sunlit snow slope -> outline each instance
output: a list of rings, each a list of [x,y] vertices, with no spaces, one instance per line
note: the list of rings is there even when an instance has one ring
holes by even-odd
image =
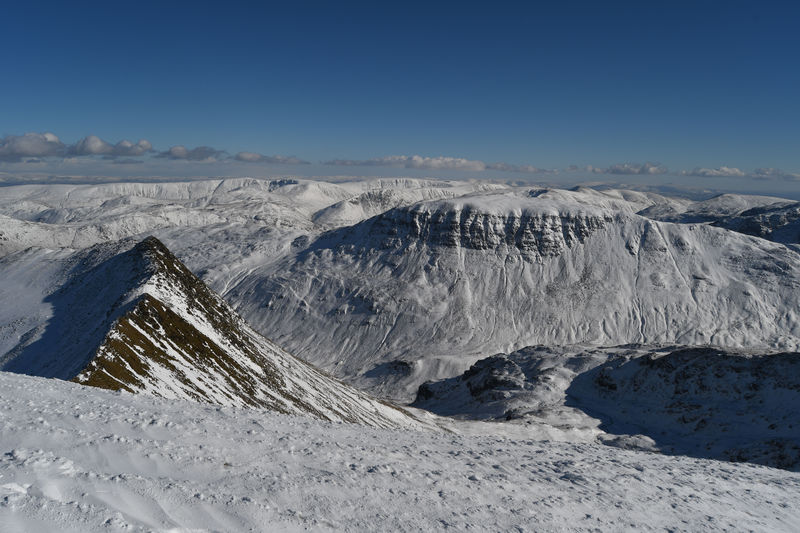
[[[800,531],[800,474],[770,468],[630,451],[590,444],[557,443],[503,437],[500,426],[493,436],[475,437],[444,433],[369,428],[282,415],[258,409],[229,408],[111,392],[69,383],[0,372],[0,532],[212,531],[662,531]]]

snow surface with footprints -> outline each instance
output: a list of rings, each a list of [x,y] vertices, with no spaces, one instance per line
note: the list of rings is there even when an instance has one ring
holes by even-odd
[[[370,531],[385,530],[410,531],[463,530],[490,531],[620,530],[689,531],[720,530],[796,531],[800,528],[800,474],[763,467],[624,450],[594,444],[558,443],[504,436],[501,424],[485,424],[483,435],[371,429],[353,425],[328,423],[254,409],[226,408],[94,389],[60,381],[0,373],[0,528],[1,532],[184,531]]]

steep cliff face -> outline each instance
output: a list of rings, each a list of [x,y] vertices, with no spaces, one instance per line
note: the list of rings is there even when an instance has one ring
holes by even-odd
[[[584,241],[590,235],[612,221],[611,215],[534,212],[523,210],[504,212],[486,212],[477,205],[450,203],[416,205],[410,208],[394,209],[380,215],[370,222],[370,233],[387,235],[382,244],[388,248],[399,248],[412,243],[477,250],[492,250],[505,253],[518,253],[527,260],[541,262],[543,258],[558,256],[566,249]]]
[[[529,261],[541,262],[543,258],[558,256],[566,249],[584,241],[590,235],[614,221],[610,213],[590,208],[570,208],[558,202],[542,201],[533,210],[526,198],[505,194],[495,194],[463,200],[448,200],[419,203],[415,205],[390,209],[356,225],[323,235],[317,246],[340,246],[353,251],[367,251],[374,248],[393,250],[419,246],[490,250],[499,253],[517,255]],[[357,237],[368,237],[359,245]]]
[[[89,249],[71,262],[69,281],[50,297],[55,310],[51,320],[4,358],[2,370],[70,380],[90,386],[226,405],[258,407],[290,414],[303,414],[326,420],[361,423],[382,427],[417,424],[414,420],[402,411],[381,403],[317,371],[253,331],[225,302],[209,289],[193,274],[157,239],[150,237],[137,244],[119,243]]]

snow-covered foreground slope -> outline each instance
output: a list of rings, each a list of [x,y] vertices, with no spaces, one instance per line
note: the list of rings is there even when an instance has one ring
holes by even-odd
[[[662,347],[628,346],[603,348],[538,346],[481,359],[460,376],[421,385],[414,405],[442,415],[498,421],[529,427],[535,432],[543,425],[573,429],[577,433],[599,428],[597,440],[616,446],[638,447],[670,453],[756,463],[795,470],[800,469],[800,353],[743,353],[704,347]]]
[[[255,332],[196,277],[157,239],[150,237],[137,244],[131,240],[99,245],[65,258],[60,273],[61,284],[41,301],[49,306],[49,316],[42,309],[38,323],[26,332],[29,323],[18,321],[18,343],[0,359],[0,368],[7,371],[70,380],[107,389],[140,392],[168,398],[189,399],[223,405],[263,407],[283,413],[304,414],[327,420],[357,422],[380,427],[419,424],[411,417],[317,371]]]
[[[105,391],[55,380],[0,373],[0,532],[168,531],[173,530],[220,531],[425,531],[474,529],[479,531],[648,530],[694,531],[729,530],[792,531],[800,530],[800,475],[775,469],[645,453],[593,445],[423,432],[372,429],[275,414],[255,409],[226,408]]]

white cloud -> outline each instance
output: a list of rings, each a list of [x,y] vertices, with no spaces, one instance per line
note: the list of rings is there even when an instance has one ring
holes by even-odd
[[[285,164],[309,164],[309,162],[300,159],[292,156],[279,156],[281,155],[268,156],[251,152],[239,152],[233,157],[238,161],[256,163]]]
[[[605,168],[600,168],[588,166],[587,170],[595,173],[621,175],[651,175],[666,174],[667,168],[662,165],[657,163],[646,162],[643,164],[634,164],[628,163],[618,164]]]
[[[774,168],[759,168],[754,170],[750,177],[759,180],[774,180],[776,179],[788,181],[800,181],[800,173],[795,173],[787,172]]]
[[[515,165],[501,162],[489,164],[479,160],[472,160],[464,158],[448,157],[444,156],[428,157],[417,155],[394,155],[364,160],[347,160],[339,159],[323,162],[326,165],[349,166],[379,166],[436,170],[448,170],[479,171],[492,170],[508,172],[531,173],[543,172],[539,168],[529,165]]]
[[[264,157],[260,154],[251,152],[240,152],[236,154],[235,159],[246,162],[259,162]]]
[[[547,170],[538,168],[531,165],[517,165],[501,162],[486,165],[487,170],[494,170],[507,172],[526,173],[546,173],[553,172]]]
[[[52,132],[10,135],[0,138],[0,162],[21,163],[32,166],[46,164],[49,158],[57,158],[61,163],[77,164],[83,156],[98,156],[119,165],[132,165],[143,162],[138,158],[154,151],[151,143],[143,138],[137,142],[125,140],[112,144],[94,135],[89,135],[70,145],[66,145]],[[347,166],[388,167],[414,169],[466,171],[477,172],[493,171],[523,174],[539,174],[559,172],[528,165],[521,165],[503,162],[487,163],[480,160],[443,156],[429,157],[418,155],[391,155],[363,160],[337,159],[321,163],[325,165]],[[190,149],[183,145],[175,145],[165,151],[157,153],[155,157],[165,159],[214,163],[236,161],[247,163],[294,165],[305,165],[310,163],[295,156],[269,155],[252,152],[239,152],[232,156],[225,151],[206,146],[200,146]],[[715,168],[698,167],[680,172],[682,176],[748,178],[756,180],[800,181],[800,173],[789,172],[774,168],[758,168],[749,173],[735,167],[722,166]],[[584,171],[596,174],[623,175],[658,175],[667,173],[669,169],[658,163],[646,162],[642,164],[634,163],[622,163],[603,168],[588,165],[584,167],[572,165],[566,168],[567,173]]]
[[[215,149],[207,146],[202,146],[191,149],[191,150],[182,145],[177,145],[164,152],[159,153],[156,157],[163,158],[167,158],[173,160],[184,160],[208,162],[214,162],[220,159],[225,153],[224,151]]]
[[[681,174],[686,176],[709,177],[743,177],[747,174],[738,168],[732,167],[722,166],[717,168],[696,168],[690,171],[682,171]]]
[[[406,168],[439,169],[467,170],[474,171],[482,171],[486,169],[486,164],[478,160],[471,160],[463,158],[445,157],[441,156],[435,157],[425,157],[417,155],[411,156],[389,156],[394,159],[399,158],[399,162],[402,162]]]
[[[121,141],[114,146],[112,155],[119,156],[138,156],[153,151],[152,145],[149,141],[142,139],[135,143],[125,140]]]
[[[417,155],[405,156],[407,155],[395,155],[365,160],[346,160],[338,159],[322,163],[327,165],[350,166],[378,166],[441,170],[439,169],[459,170],[482,171],[486,169],[486,164],[482,161],[440,156],[436,157],[425,157]]]
[[[30,157],[37,158],[63,155],[65,151],[65,146],[58,137],[51,133],[47,132],[42,134],[36,133],[27,133],[21,136],[10,135],[0,139],[0,161],[16,162],[20,161],[24,158]]]
[[[90,135],[80,140],[74,145],[69,148],[69,153],[75,155],[93,155],[112,154],[113,146],[96,136]]]
[[[110,158],[140,156],[153,150],[150,142],[144,139],[140,140],[135,144],[127,140],[123,140],[114,145],[107,142],[94,135],[90,135],[78,141],[76,144],[69,147],[68,152],[71,155],[85,156],[98,155],[103,155]]]

